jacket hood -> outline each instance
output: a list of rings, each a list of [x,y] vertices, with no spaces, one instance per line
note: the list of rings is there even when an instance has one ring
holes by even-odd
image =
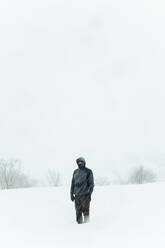
[[[78,165],[79,160],[80,161],[83,162],[84,166],[86,165],[86,162],[84,158],[83,157],[79,157],[76,161]]]

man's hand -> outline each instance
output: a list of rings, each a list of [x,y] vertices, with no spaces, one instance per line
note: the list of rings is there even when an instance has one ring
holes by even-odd
[[[74,201],[75,199],[74,193],[73,195],[71,192],[71,201]]]
[[[89,199],[91,202],[91,193],[89,193]]]

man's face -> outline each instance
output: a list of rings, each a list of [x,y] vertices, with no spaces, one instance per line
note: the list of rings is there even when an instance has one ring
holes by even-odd
[[[83,163],[84,162],[80,161],[79,160],[78,165],[82,165]]]

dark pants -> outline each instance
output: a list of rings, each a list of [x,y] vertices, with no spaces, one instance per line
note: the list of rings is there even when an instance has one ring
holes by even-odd
[[[84,222],[88,222],[89,220],[89,211],[91,198],[90,194],[85,194],[87,195],[75,195],[75,203],[76,215],[76,219],[79,224],[82,223],[83,223],[83,218],[82,213],[84,216]]]

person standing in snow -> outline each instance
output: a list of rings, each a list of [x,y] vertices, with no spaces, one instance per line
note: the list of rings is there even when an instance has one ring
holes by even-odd
[[[91,195],[93,191],[94,185],[94,179],[92,170],[86,167],[86,162],[84,158],[82,157],[81,157],[76,160],[78,167],[78,169],[74,170],[72,179],[70,192],[71,196],[71,200],[76,202],[75,203],[76,215],[76,220],[78,224],[86,223],[89,222],[89,211],[90,207]],[[83,219],[84,216],[84,221]]]

